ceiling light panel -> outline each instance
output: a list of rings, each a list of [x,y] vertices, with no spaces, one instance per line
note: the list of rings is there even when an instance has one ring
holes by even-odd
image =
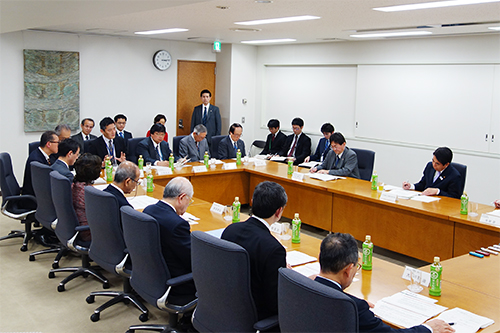
[[[500,2],[500,0],[452,0],[448,1],[441,1],[431,2],[412,4],[402,5],[383,7],[373,8],[373,10],[388,12],[404,11],[413,10],[448,7],[468,5],[489,3]]]
[[[163,34],[169,33],[182,32],[189,31],[189,29],[179,28],[171,28],[169,29],[163,29],[157,30],[143,31],[135,32],[135,34],[144,35]]]
[[[308,15],[305,15],[301,16],[297,16],[289,17],[277,18],[269,19],[255,20],[249,21],[235,22],[235,24],[242,25],[260,25],[267,24],[280,23],[291,22],[300,21],[311,20],[320,19],[320,17],[316,16]]]
[[[350,35],[350,37],[359,38],[375,38],[392,37],[413,36],[417,36],[428,35],[432,34],[432,32],[426,31],[411,31],[407,32],[401,32],[381,33],[360,34],[354,35]]]
[[[262,40],[255,40],[245,41],[241,41],[241,43],[248,44],[264,44],[277,43],[290,42],[294,42],[297,40],[295,39],[286,38],[282,39],[278,39]]]

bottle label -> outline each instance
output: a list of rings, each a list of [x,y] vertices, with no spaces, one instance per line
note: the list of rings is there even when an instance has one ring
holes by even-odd
[[[233,215],[232,222],[239,222],[240,220],[240,209],[241,205],[239,204],[233,204]]]
[[[300,243],[300,229],[301,221],[299,220],[294,220],[296,219],[292,220],[292,243]]]
[[[147,192],[153,192],[154,190],[153,182],[153,178],[152,174],[149,174],[147,177]]]
[[[430,269],[430,278],[429,293],[434,296],[439,296],[441,293],[441,274],[442,270],[441,267],[435,267],[433,264]]]
[[[288,162],[288,167],[287,174],[289,175],[293,174],[293,162],[294,161],[290,160]]]
[[[363,255],[362,260],[362,268],[366,270],[370,270],[372,267],[372,262],[373,248],[372,244],[369,244],[363,243],[363,247],[362,251]]]
[[[462,196],[461,199],[461,206],[460,213],[465,215],[466,214],[468,213],[468,198],[466,196]]]
[[[376,190],[377,188],[378,179],[378,175],[372,175],[372,183],[371,188],[372,190]]]

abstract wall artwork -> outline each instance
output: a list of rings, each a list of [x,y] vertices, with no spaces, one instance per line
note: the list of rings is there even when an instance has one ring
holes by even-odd
[[[68,124],[72,130],[77,129],[79,124],[79,52],[69,52],[34,50],[24,50],[24,132],[31,132],[53,130],[59,124]]]

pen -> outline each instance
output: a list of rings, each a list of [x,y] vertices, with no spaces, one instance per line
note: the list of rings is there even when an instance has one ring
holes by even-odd
[[[483,258],[484,256],[484,255],[477,253],[473,251],[470,251],[469,254],[471,255],[479,258]]]
[[[452,326],[456,323],[453,322],[448,323],[450,326]]]

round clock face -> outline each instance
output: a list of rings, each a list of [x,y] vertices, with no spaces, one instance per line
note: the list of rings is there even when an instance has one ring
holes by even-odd
[[[170,53],[165,50],[159,50],[154,54],[153,59],[153,63],[156,68],[163,71],[167,69],[171,66],[172,60]]]

